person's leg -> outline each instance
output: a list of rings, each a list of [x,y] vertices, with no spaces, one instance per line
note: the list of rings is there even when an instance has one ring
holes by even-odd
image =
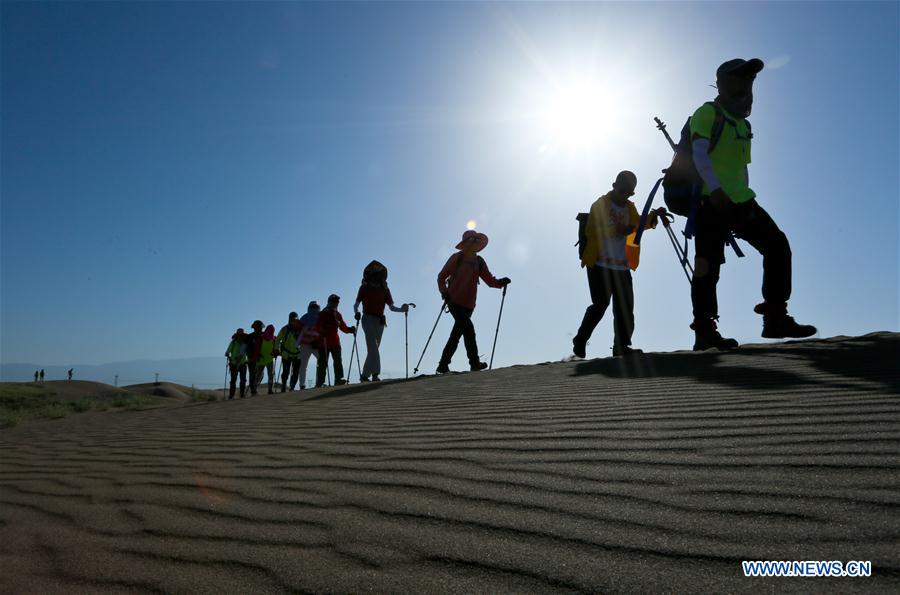
[[[239,366],[240,388],[240,397],[243,398],[245,397],[247,381],[248,364],[244,363]]]
[[[577,357],[585,357],[586,344],[594,330],[601,320],[609,304],[612,289],[604,272],[606,268],[595,266],[586,267],[590,294],[592,303],[587,307],[580,326],[573,340],[573,351]]]
[[[291,363],[291,370],[290,383],[289,387],[291,391],[294,391],[298,383],[300,369],[299,362],[300,364],[299,353],[295,357],[288,359]]]
[[[361,321],[361,325],[364,331],[367,354],[361,372],[362,378],[369,378],[373,373],[377,373],[376,362],[378,355],[377,328],[381,326],[379,317],[367,314],[363,314]]]
[[[286,392],[288,384],[287,382],[290,376],[292,360],[282,354],[281,386],[281,392]]]
[[[268,384],[268,394],[273,394],[274,379],[275,373],[275,365],[274,360],[268,363],[266,367],[267,372]]]
[[[802,338],[811,336],[818,331],[814,326],[797,324],[792,317],[787,315],[787,303],[791,295],[792,275],[792,252],[787,238],[767,212],[754,199],[740,205],[734,225],[735,234],[749,243],[763,256],[763,275],[762,292],[764,303],[758,305],[754,310],[764,316],[764,326],[762,336],[768,338]]]
[[[343,384],[345,381],[342,360],[342,350],[340,345],[338,345],[329,349],[329,350],[333,359],[333,365],[335,377],[335,384]]]
[[[238,371],[237,365],[229,364],[230,379],[229,398],[233,398],[236,391],[236,387]]]
[[[448,308],[451,315],[454,319],[454,324],[447,342],[443,350],[442,355],[439,361],[439,368],[448,366],[458,346],[459,341],[463,334],[464,323],[466,319],[459,307],[453,304],[448,304]]]
[[[722,337],[717,328],[718,309],[717,300],[717,287],[721,264],[725,261],[724,253],[725,241],[729,232],[726,218],[733,216],[733,205],[730,205],[725,213],[721,213],[705,201],[698,209],[695,222],[695,262],[691,290],[694,319],[690,326],[695,333],[695,341],[693,349],[697,351],[715,348],[724,350],[737,348],[738,344],[737,340]]]
[[[718,317],[717,300],[717,287],[721,265],[724,261],[724,250],[727,228],[722,216],[705,200],[697,210],[695,222],[695,252],[694,273],[691,285],[691,296],[695,320],[711,320]]]
[[[373,379],[377,379],[381,372],[380,347],[385,327],[385,323],[383,321],[383,317],[378,317],[377,323],[375,327],[375,339],[374,360],[372,372],[373,376]]]
[[[471,320],[473,310],[463,308],[459,308],[461,311],[461,321],[464,344],[466,349],[468,359],[471,367],[480,365],[480,360],[478,350],[474,325]]]
[[[299,370],[299,382],[301,389],[306,388],[306,384],[308,365],[310,357],[312,356],[313,350],[311,346],[303,343],[300,347]]]
[[[326,371],[328,355],[327,349],[323,346],[318,348],[316,379],[316,387],[324,386],[326,377]]]
[[[619,352],[630,346],[634,328],[634,302],[632,276],[630,269],[621,271],[608,271],[610,281],[613,288],[614,345],[614,352],[617,347]]]
[[[261,381],[262,377],[262,367],[256,362],[250,362],[250,391],[251,395],[256,395],[258,386]]]

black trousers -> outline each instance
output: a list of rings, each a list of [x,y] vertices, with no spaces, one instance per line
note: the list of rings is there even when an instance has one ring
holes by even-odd
[[[476,364],[480,361],[479,357],[475,331],[471,318],[474,310],[454,304],[448,304],[449,313],[454,317],[454,324],[447,342],[442,353],[440,361],[441,364],[449,365],[456,350],[457,350],[460,338],[463,338],[468,358],[470,364]]]
[[[295,357],[282,355],[282,362],[281,383],[284,390],[288,386],[287,381],[290,376],[290,390],[294,390],[298,382],[300,370],[300,366],[299,351]]]
[[[318,351],[316,381],[316,386],[324,386],[327,373],[328,357],[330,354],[333,360],[334,376],[335,385],[340,380],[344,380],[344,374],[342,360],[342,351],[340,345],[329,347],[320,346]]]
[[[745,203],[729,205],[724,212],[719,212],[705,200],[698,209],[695,221],[695,262],[691,293],[694,317],[698,320],[706,320],[718,317],[716,288],[719,278],[721,264],[725,262],[725,247],[728,229],[754,247],[763,257],[763,271],[762,294],[765,301],[772,304],[784,304],[790,299],[792,275],[792,254],[787,238],[770,216],[754,199]]]
[[[618,346],[629,346],[634,329],[634,302],[631,270],[614,270],[598,266],[591,266],[586,268],[592,303],[587,308],[575,338],[576,343],[585,344],[604,315],[611,301],[613,305],[614,333],[614,344]]]
[[[236,391],[236,382],[239,374],[240,380],[240,395],[243,399],[246,390],[247,374],[247,364],[245,363],[239,365],[229,364],[230,380],[230,387],[229,398],[233,398]]]

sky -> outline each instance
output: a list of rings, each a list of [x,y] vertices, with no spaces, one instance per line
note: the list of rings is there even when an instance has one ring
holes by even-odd
[[[576,256],[577,214],[608,190],[618,170],[631,169],[638,177],[638,209],[672,153],[651,120],[659,115],[674,136],[695,108],[714,97],[715,68],[727,59],[759,57],[768,64],[754,84],[752,188],[791,241],[795,278],[790,310],[801,323],[817,324],[820,337],[898,330],[900,323],[898,208],[900,201],[900,4],[895,2],[597,3],[2,2],[0,17],[0,363],[73,364],[222,355],[233,331],[259,318],[280,328],[290,312],[338,292],[348,318],[364,266],[373,258],[387,264],[394,299],[418,304],[408,317],[410,372],[440,311],[436,276],[470,222],[491,239],[482,254],[494,275],[509,277],[494,367],[563,359],[589,300],[586,277]],[[644,236],[641,266],[634,274],[636,347],[657,352],[692,347],[690,288],[662,228]],[[728,254],[719,285],[720,330],[744,342],[760,342],[761,257],[745,244],[746,259]],[[481,284],[474,319],[484,360],[489,359],[502,293]],[[387,377],[404,371],[404,316],[390,312],[381,352]],[[587,355],[608,356],[612,340],[611,310],[594,333]],[[445,314],[420,368],[431,374],[451,325]],[[462,345],[452,365],[460,370],[466,364]]]

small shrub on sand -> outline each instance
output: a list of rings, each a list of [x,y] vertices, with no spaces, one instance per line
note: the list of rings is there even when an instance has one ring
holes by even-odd
[[[15,427],[22,419],[22,413],[18,411],[0,410],[0,428]]]
[[[69,405],[74,412],[85,412],[95,407],[96,403],[90,399],[85,398],[74,402],[69,403]]]
[[[54,419],[58,419],[66,417],[71,409],[64,404],[57,401],[53,401],[38,409],[35,413],[36,417]]]
[[[129,394],[128,393],[115,397],[112,402],[112,407],[117,408],[124,408],[127,410],[139,410],[144,408],[150,404],[150,400],[145,396]]]

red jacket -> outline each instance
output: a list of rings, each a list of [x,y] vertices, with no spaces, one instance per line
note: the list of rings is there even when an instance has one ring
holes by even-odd
[[[315,327],[328,348],[340,346],[340,341],[338,333],[338,329],[345,333],[351,333],[350,329],[346,324],[342,316],[338,310],[325,307],[319,314]]]
[[[439,291],[448,293],[448,302],[470,309],[474,309],[476,302],[477,287],[479,276],[488,286],[499,289],[503,285],[491,274],[483,258],[477,255],[472,259],[467,258],[463,252],[457,252],[450,257],[440,272],[437,279]]]

